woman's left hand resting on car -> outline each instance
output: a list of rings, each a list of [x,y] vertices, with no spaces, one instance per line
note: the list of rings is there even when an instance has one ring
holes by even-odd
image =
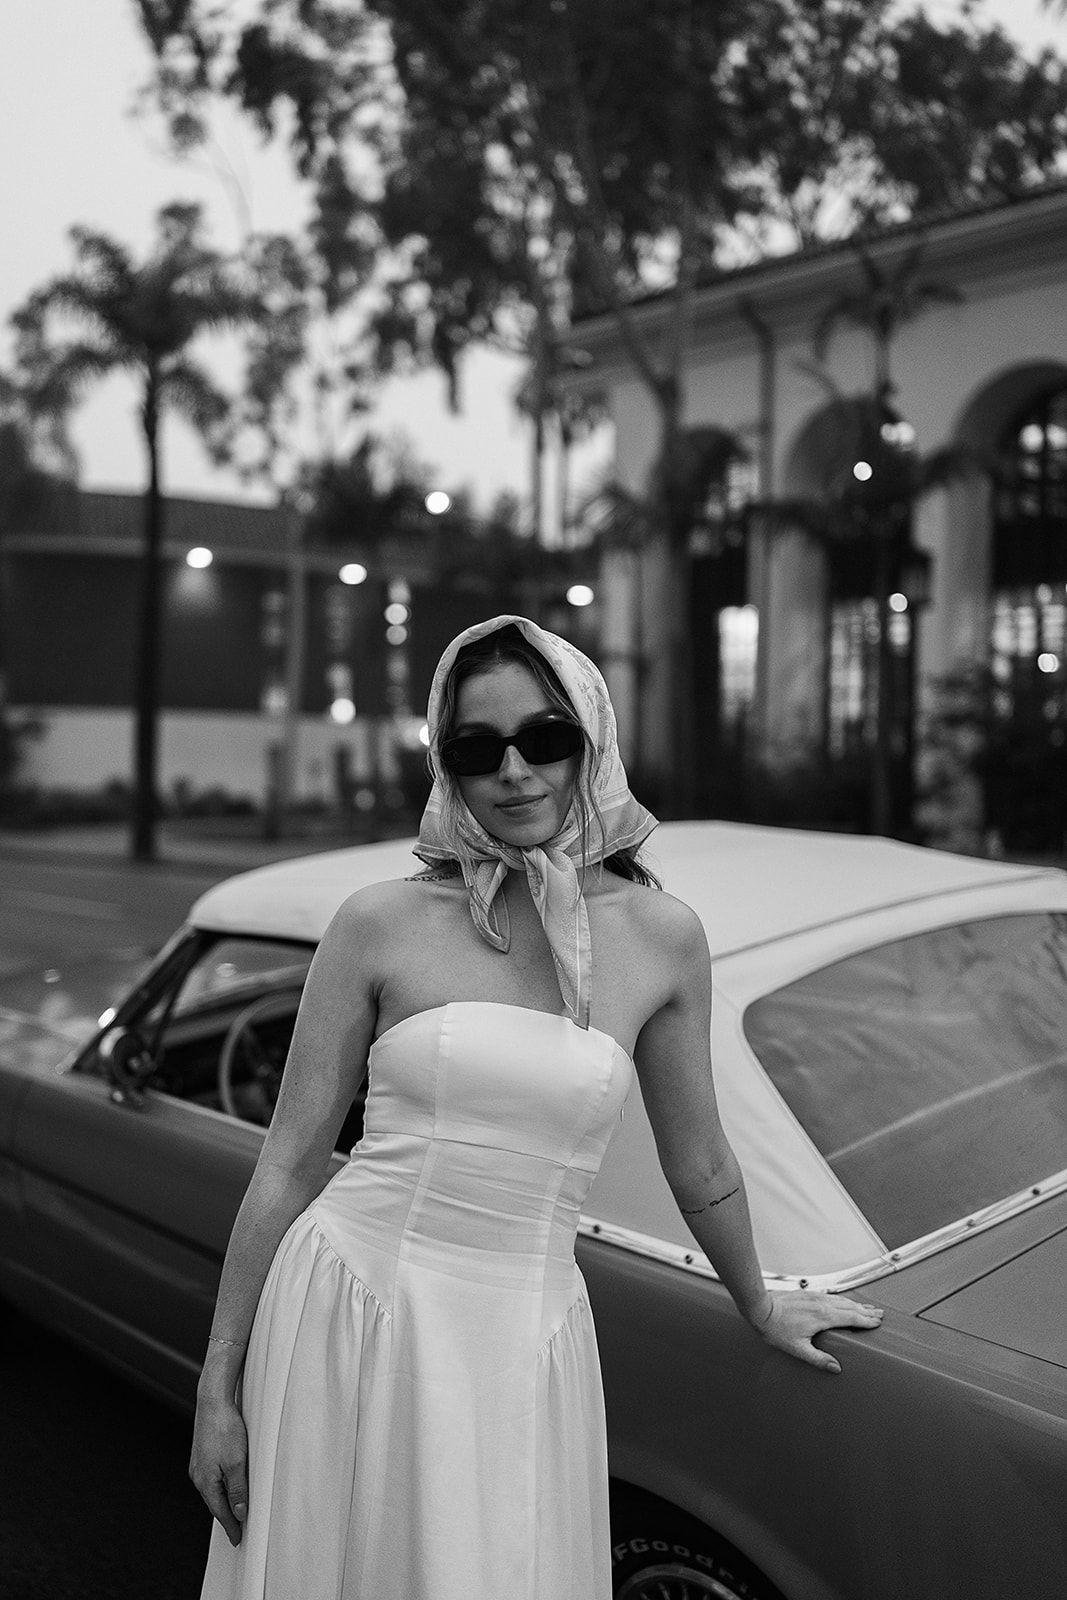
[[[882,1310],[842,1295],[811,1291],[768,1291],[758,1266],[742,1174],[720,1121],[713,1083],[710,1044],[712,982],[710,956],[704,930],[696,913],[666,893],[643,896],[647,954],[661,969],[667,999],[642,1027],[635,1049],[635,1063],[663,1170],[684,1220],[745,1319],[773,1347],[832,1374],[842,1370],[836,1358],[812,1343],[819,1334],[834,1329],[872,1330],[881,1326]]]

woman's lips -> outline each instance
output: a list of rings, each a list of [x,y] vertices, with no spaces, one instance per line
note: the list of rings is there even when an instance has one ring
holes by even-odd
[[[519,800],[497,802],[497,808],[511,815],[521,816],[541,803],[545,796],[535,796]]]

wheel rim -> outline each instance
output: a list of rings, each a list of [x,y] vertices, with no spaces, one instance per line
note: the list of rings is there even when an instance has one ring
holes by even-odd
[[[675,1562],[646,1567],[626,1581],[615,1595],[615,1600],[742,1600],[735,1587],[723,1584],[709,1574],[691,1566],[688,1562]]]

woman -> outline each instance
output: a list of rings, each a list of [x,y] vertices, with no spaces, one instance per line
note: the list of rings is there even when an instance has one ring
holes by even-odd
[[[717,1114],[709,1062],[710,960],[699,919],[639,866],[635,851],[656,823],[628,792],[606,688],[595,666],[569,644],[520,617],[500,617],[467,630],[446,650],[430,688],[429,729],[434,786],[416,849],[429,870],[353,894],[333,919],[311,965],[274,1119],[232,1234],[200,1390],[190,1473],[217,1519],[203,1596],[317,1600],[607,1600],[611,1589],[604,1418],[594,1331],[572,1250],[579,1209],[622,1108],[635,1063],[665,1173],[685,1218],[744,1317],[769,1344],[830,1371],[838,1364],[811,1339],[827,1327],[877,1327],[880,1312],[837,1296],[767,1293],[754,1252],[743,1183]],[[323,1189],[336,1134],[371,1061],[364,1136],[346,1167]]]

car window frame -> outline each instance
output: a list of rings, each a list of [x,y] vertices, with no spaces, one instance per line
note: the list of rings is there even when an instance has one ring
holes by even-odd
[[[263,934],[235,929],[205,929],[187,923],[178,928],[110,1018],[99,1026],[71,1060],[70,1071],[99,1077],[98,1059],[100,1042],[114,1030],[134,1027],[160,998],[163,991],[169,987],[169,994],[145,1041],[154,1060],[186,978],[196,964],[215,947],[227,940],[244,939],[266,945],[303,947],[307,950],[309,965],[316,948],[316,941],[278,934]],[[224,994],[228,1002],[240,998],[240,985]],[[205,997],[204,1008],[208,1008],[213,1000],[223,995]]]

